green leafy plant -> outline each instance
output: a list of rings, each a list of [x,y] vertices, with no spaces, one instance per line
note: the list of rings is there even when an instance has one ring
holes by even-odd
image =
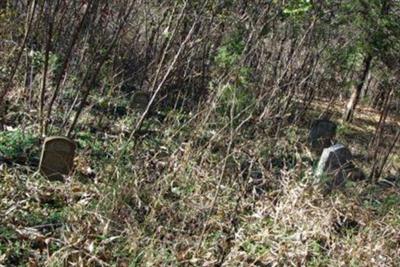
[[[27,133],[22,132],[20,129],[16,131],[0,132],[0,156],[4,157],[11,160],[21,157],[26,157],[32,154],[35,146],[37,142],[37,138],[34,136]]]

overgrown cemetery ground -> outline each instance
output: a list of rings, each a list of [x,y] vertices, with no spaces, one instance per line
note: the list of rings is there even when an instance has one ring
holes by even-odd
[[[65,182],[49,181],[36,172],[40,149],[35,131],[27,121],[22,129],[13,121],[18,121],[18,112],[9,117],[8,131],[1,132],[0,146],[2,153],[8,153],[9,160],[1,163],[1,188],[0,263],[5,266],[24,265],[36,266],[41,265],[57,266],[74,262],[86,266],[192,265],[197,266],[268,266],[273,263],[280,265],[335,266],[395,266],[400,264],[400,214],[399,145],[392,155],[384,175],[388,181],[374,184],[369,181],[348,181],[344,187],[326,195],[322,194],[320,184],[313,174],[316,162],[306,145],[310,122],[322,113],[327,103],[321,100],[311,109],[303,124],[283,128],[281,133],[273,139],[266,134],[259,124],[249,125],[248,133],[253,137],[237,136],[229,149],[229,135],[217,132],[188,118],[177,121],[168,113],[161,125],[154,119],[134,149],[125,143],[126,135],[123,127],[129,124],[132,115],[112,119],[106,127],[93,129],[96,115],[92,112],[85,115],[85,122],[75,138],[78,146],[74,172]],[[362,107],[358,111],[353,124],[343,124],[340,119],[342,106],[333,107],[332,120],[339,123],[337,140],[350,147],[358,165],[368,174],[370,165],[366,152],[368,141],[372,137],[379,115],[376,111]],[[399,122],[398,118],[391,117],[387,126],[391,129],[386,137],[388,146]],[[124,156],[117,152],[125,145],[129,146]]]
[[[352,266],[400,266],[400,1],[390,0],[279,1],[211,0],[199,1],[109,0],[0,0],[0,266],[230,266]]]

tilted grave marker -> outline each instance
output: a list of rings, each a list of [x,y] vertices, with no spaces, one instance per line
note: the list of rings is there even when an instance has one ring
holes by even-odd
[[[68,138],[64,137],[55,136],[46,138],[43,145],[39,168],[40,172],[50,180],[63,180],[63,176],[70,174],[73,166],[73,161],[76,147],[75,142]]]
[[[352,157],[351,153],[348,148],[341,144],[337,144],[325,149],[324,149],[319,161],[318,166],[316,172],[316,176],[320,178],[326,176],[329,180],[327,181],[330,188],[343,184],[348,176],[354,168],[352,161]]]
[[[311,150],[319,155],[322,153],[323,149],[328,147],[332,145],[334,139],[336,134],[337,125],[333,122],[325,119],[320,119],[322,120],[317,120],[313,122],[309,135],[309,141],[311,149]]]

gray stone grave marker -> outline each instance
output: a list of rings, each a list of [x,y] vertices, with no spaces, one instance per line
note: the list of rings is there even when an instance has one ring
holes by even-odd
[[[320,119],[322,120],[317,120],[313,122],[309,135],[309,141],[311,149],[311,150],[319,155],[322,153],[323,149],[328,147],[331,146],[336,134],[337,125],[331,121],[324,119]]]
[[[73,161],[76,147],[75,142],[68,138],[64,137],[56,136],[46,138],[43,145],[39,168],[40,172],[50,180],[63,180],[63,176],[67,175],[71,172],[73,165]]]
[[[325,175],[329,180],[327,181],[330,188],[343,184],[348,176],[354,168],[352,161],[352,157],[351,153],[348,148],[341,144],[337,144],[327,148],[325,148],[320,158],[316,172],[316,176],[320,178]]]

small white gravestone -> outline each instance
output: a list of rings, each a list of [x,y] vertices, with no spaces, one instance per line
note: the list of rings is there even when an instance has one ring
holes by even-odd
[[[329,187],[341,185],[345,180],[351,171],[354,167],[352,161],[352,157],[351,153],[348,148],[341,144],[337,144],[323,150],[323,152],[320,158],[316,172],[316,176],[320,178],[325,175],[331,179],[328,183],[331,186]]]
[[[68,138],[64,137],[56,136],[45,138],[42,150],[39,167],[40,172],[50,180],[63,180],[64,175],[68,175],[71,171],[73,166],[73,161],[76,147],[75,142]]]

